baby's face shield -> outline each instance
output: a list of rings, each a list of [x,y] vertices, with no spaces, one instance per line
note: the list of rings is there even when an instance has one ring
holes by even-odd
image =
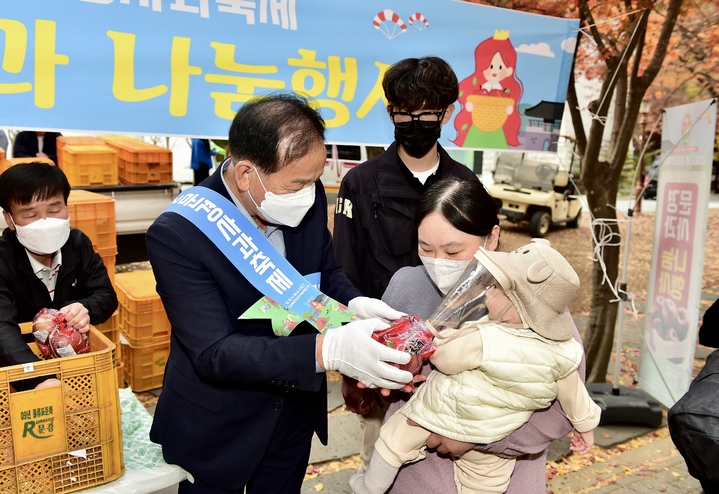
[[[464,322],[479,320],[488,313],[486,306],[486,289],[493,286],[500,286],[494,277],[479,260],[475,258],[464,271],[457,282],[449,291],[437,309],[427,320],[438,331],[448,328],[458,329]]]

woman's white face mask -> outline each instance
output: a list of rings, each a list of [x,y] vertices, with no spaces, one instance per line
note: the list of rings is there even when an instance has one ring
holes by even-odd
[[[53,254],[59,250],[68,240],[70,233],[70,225],[69,218],[65,219],[49,217],[36,220],[29,224],[24,226],[20,226],[15,224],[14,220],[10,217],[16,232],[18,240],[27,250],[33,253],[41,255],[48,255]]]
[[[260,182],[265,192],[265,197],[259,206],[257,204],[251,194],[249,194],[254,204],[262,215],[269,223],[294,227],[298,226],[304,217],[314,204],[315,198],[315,183],[298,191],[284,194],[276,194],[267,190],[264,185],[256,168],[254,168]]]
[[[464,271],[474,259],[475,248],[467,249],[463,256],[473,256],[466,260],[448,259],[443,257],[425,256],[419,253],[419,258],[422,262],[427,273],[442,294],[446,295],[449,291],[457,282]],[[484,239],[483,243],[485,248],[490,237],[488,234]],[[473,237],[480,241],[481,237]],[[475,246],[479,249],[479,244]]]
[[[420,259],[430,277],[442,294],[446,294],[452,288],[466,268],[472,260],[458,261],[438,258],[428,257],[420,255]]]

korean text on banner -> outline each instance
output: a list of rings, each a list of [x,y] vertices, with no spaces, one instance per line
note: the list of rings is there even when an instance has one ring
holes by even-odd
[[[329,128],[328,141],[385,145],[393,134],[381,84],[385,70],[403,58],[436,55],[450,62],[460,81],[461,94],[451,122],[444,126],[441,143],[444,147],[507,148],[522,150],[555,150],[577,37],[578,21],[531,14],[455,0],[399,0],[342,2],[323,0],[260,2],[225,0],[31,0],[4,3],[0,18],[0,105],[3,109],[3,125],[10,128],[71,130],[225,138],[230,120],[241,105],[252,97],[286,89],[303,93],[315,99]],[[498,72],[489,69],[500,57],[504,68]]]
[[[698,320],[710,184],[717,109],[716,99],[666,109],[663,124],[661,161],[659,174],[652,261],[650,272],[643,342],[639,371],[639,385],[668,409],[686,392],[691,381]]]

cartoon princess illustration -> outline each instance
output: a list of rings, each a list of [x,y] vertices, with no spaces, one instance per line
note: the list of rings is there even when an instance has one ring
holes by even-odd
[[[481,42],[475,49],[475,72],[459,83],[459,101],[461,109],[453,122],[458,134],[453,142],[462,147],[506,149],[510,146],[519,146],[518,134],[521,124],[521,117],[517,108],[523,92],[522,82],[516,76],[517,54],[509,38],[509,30],[495,30],[494,36]]]

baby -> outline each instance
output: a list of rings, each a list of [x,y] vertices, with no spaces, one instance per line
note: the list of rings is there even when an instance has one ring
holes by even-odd
[[[486,444],[505,437],[525,423],[534,411],[548,407],[556,397],[575,429],[570,448],[580,454],[586,454],[594,443],[593,429],[599,424],[600,409],[591,399],[577,372],[583,353],[581,346],[573,337],[574,325],[566,306],[580,284],[578,277],[565,258],[542,239],[534,239],[531,243],[510,253],[494,252],[482,248],[474,255],[494,279],[485,286],[485,301],[488,315],[477,321],[466,322],[457,329],[444,329],[434,338],[438,348],[431,359],[435,369],[409,401],[383,425],[367,473],[353,475],[349,483],[355,494],[382,494],[389,488],[401,466],[424,458],[427,439],[432,432],[454,440],[471,444]],[[515,461],[471,449],[454,461],[458,493],[506,492]],[[409,419],[419,426],[409,425]]]

